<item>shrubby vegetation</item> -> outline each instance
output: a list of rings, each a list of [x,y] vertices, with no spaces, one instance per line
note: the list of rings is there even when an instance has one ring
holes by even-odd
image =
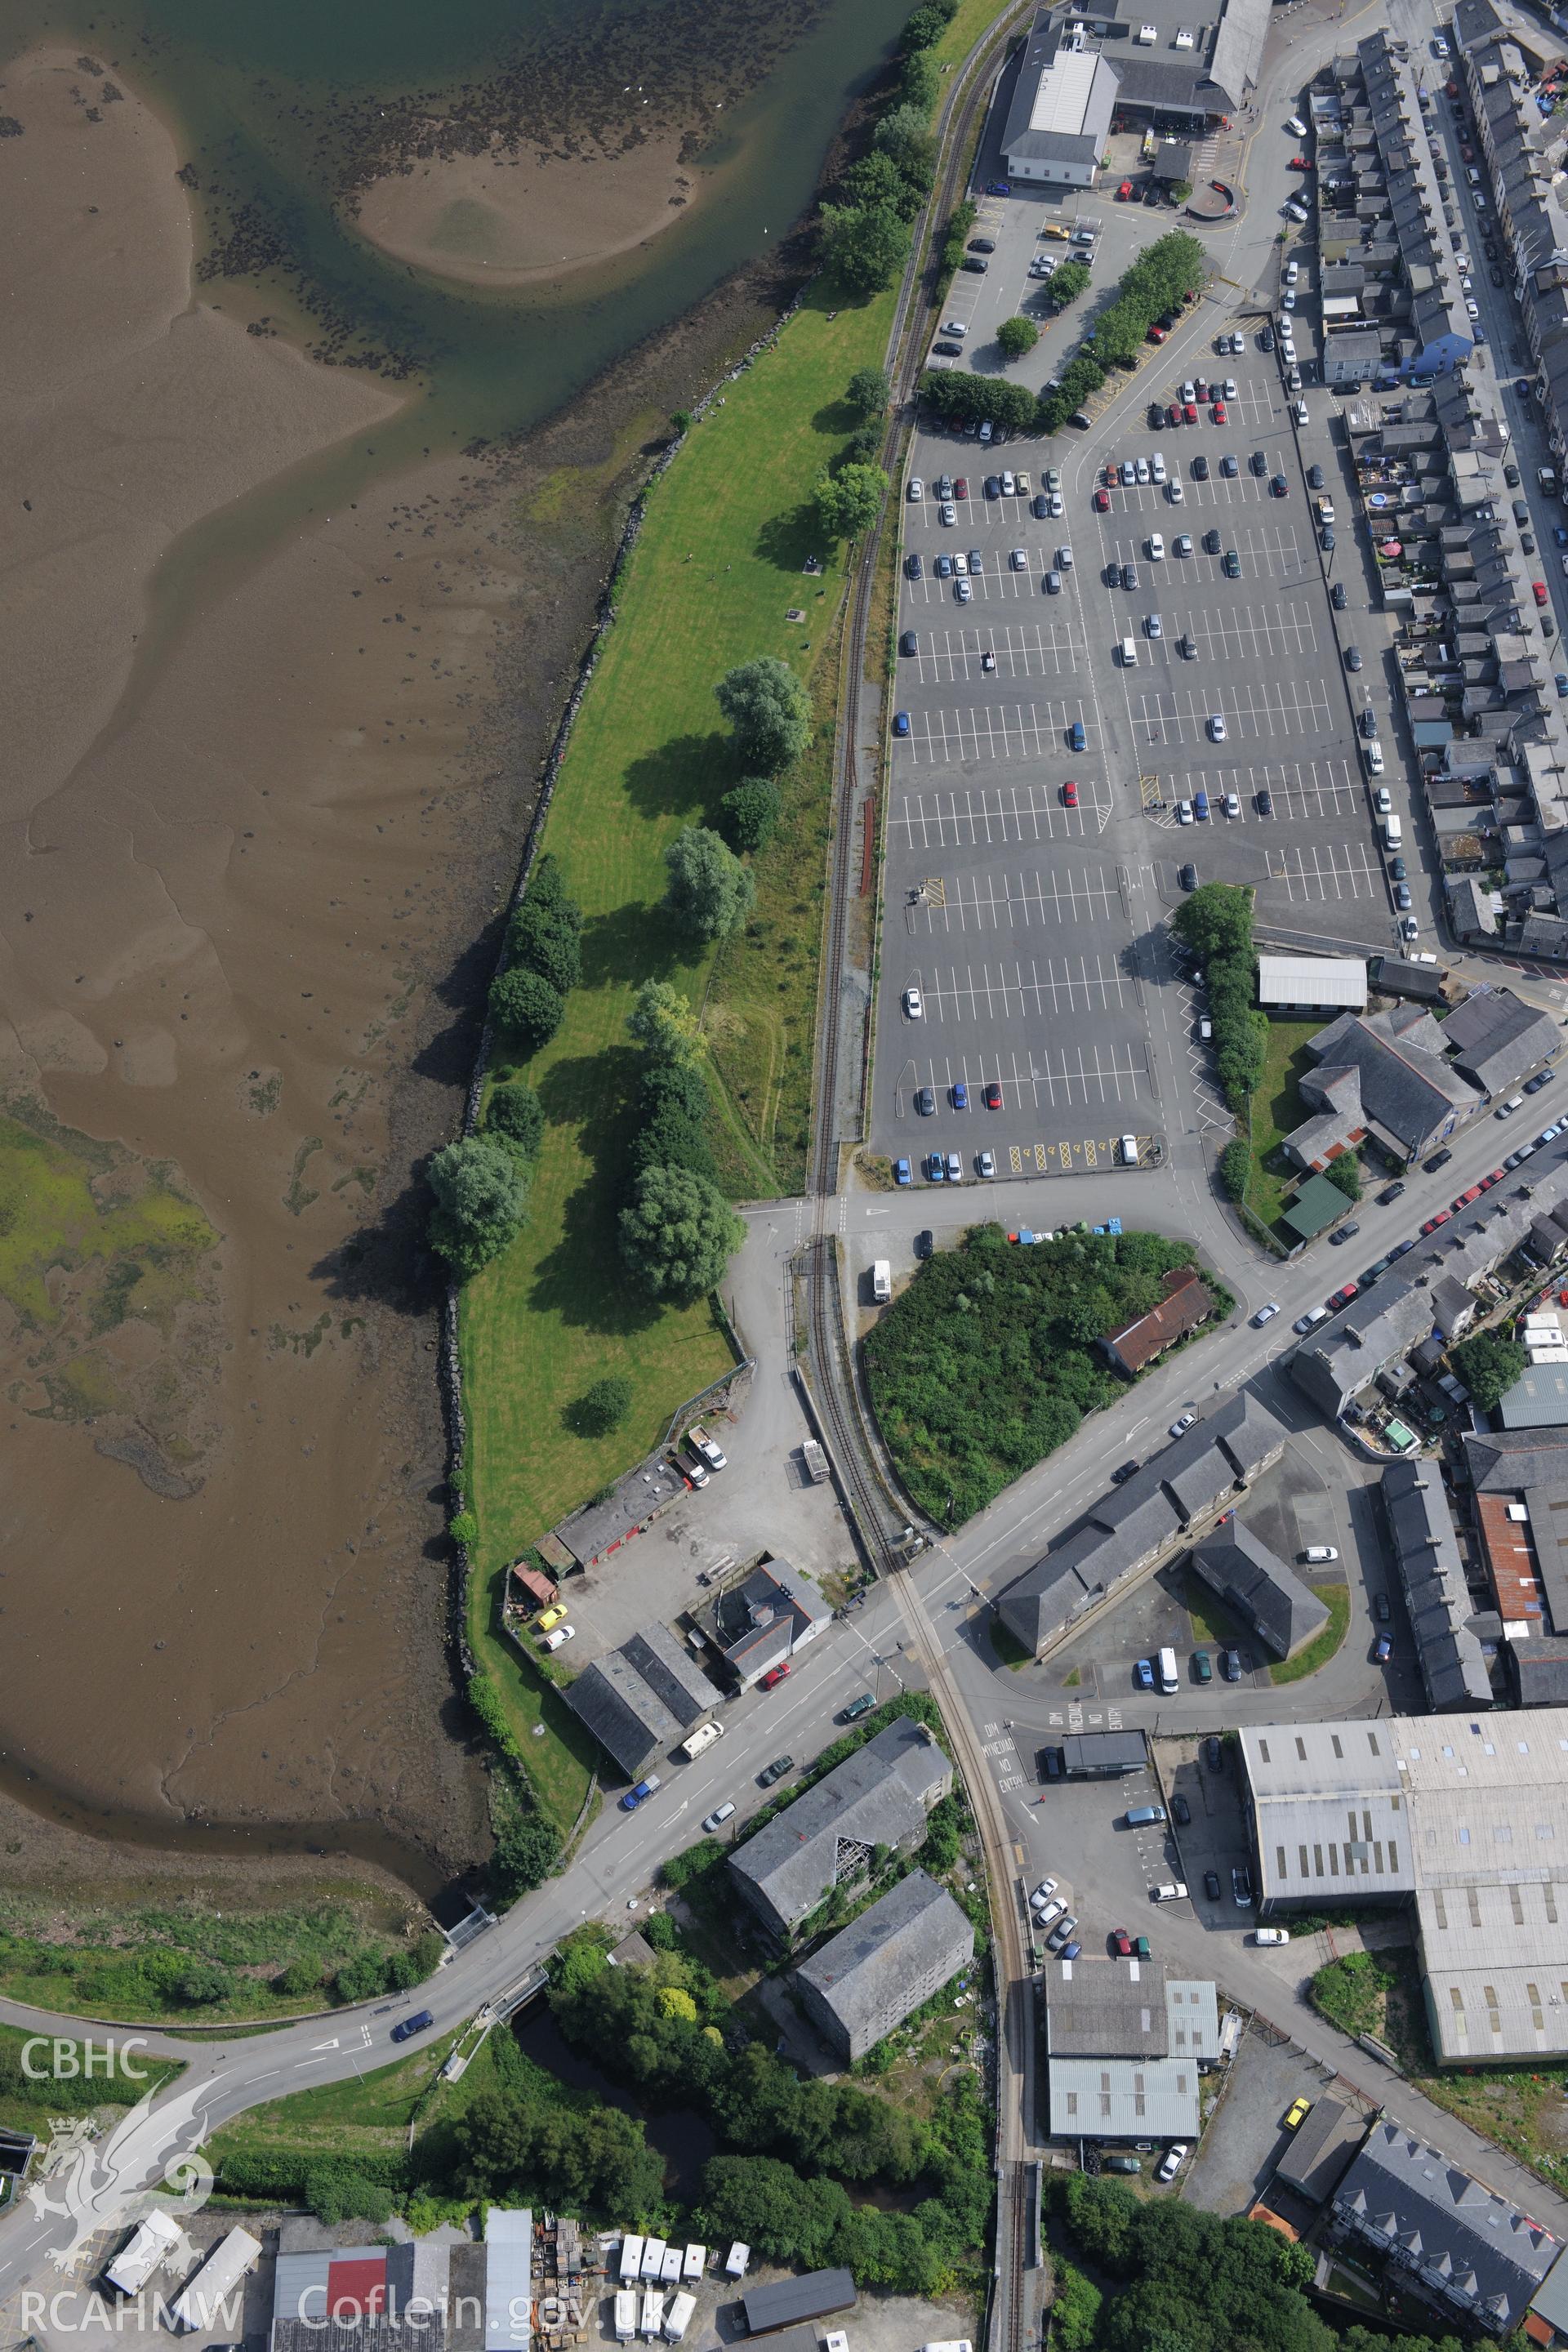
[[[507,1247],[525,1222],[532,1168],[543,1141],[543,1115],[537,1095],[526,1082],[499,1084],[491,1092],[479,1134],[458,1139],[433,1156],[426,1174],[433,1200],[427,1229],[430,1241],[460,1280],[466,1280]],[[548,853],[540,858],[508,930],[505,964],[489,989],[489,1013],[510,1045],[528,1055],[548,1043],[561,1024],[566,994],[581,982],[581,913],[566,893],[557,861]]]
[[[501,1760],[502,1769],[492,1781],[490,1810],[495,1845],[489,1866],[491,1885],[499,1901],[510,1902],[541,1884],[558,1866],[562,1852],[561,1838],[535,1803],[528,1778],[526,1762],[494,1684],[482,1673],[470,1675],[467,1687],[470,1705]]]
[[[957,6],[957,0],[928,0],[908,18],[900,44],[901,60],[887,109],[876,123],[871,151],[847,167],[837,184],[844,203],[823,205],[818,236],[822,259],[850,292],[869,293],[889,287],[903,268],[910,248],[912,225],[933,183],[936,146],[929,121],[941,89],[941,74],[929,50],[940,40]]]
[[[744,768],[761,775],[774,775],[805,750],[811,736],[811,706],[805,688],[787,665],[774,656],[760,656],[729,670],[714,688],[715,698],[732,730],[736,751]]]
[[[818,518],[825,533],[831,538],[855,538],[875,524],[889,487],[889,476],[879,465],[850,461],[839,467],[837,471],[825,469],[816,480],[815,499]],[[879,442],[879,434],[871,426],[873,443]]]
[[[883,1316],[864,1344],[868,1382],[881,1429],[910,1493],[937,1523],[968,1519],[1020,1474],[1071,1437],[1083,1417],[1120,1394],[1124,1382],[1093,1349],[1095,1338],[1158,1302],[1164,1271],[1193,1260],[1191,1245],[1143,1232],[1113,1236],[1075,1231],[1028,1248],[1013,1248],[996,1224],[973,1227],[960,1249],[937,1253]]]
[[[1216,1070],[1226,1102],[1232,1111],[1243,1111],[1262,1076],[1268,1051],[1268,1018],[1255,1008],[1256,960],[1252,938],[1253,893],[1246,887],[1215,883],[1202,886],[1183,901],[1173,919],[1173,928],[1202,963],[1207,990]]]
[[[1219,1157],[1217,1171],[1220,1185],[1229,1199],[1237,1202],[1245,1199],[1250,1170],[1250,1156],[1246,1140],[1237,1136],[1226,1145]]]
[[[1047,292],[1057,310],[1064,309],[1085,291],[1091,282],[1090,267],[1087,262],[1074,259],[1065,262],[1054,272],[1047,284]]]
[[[1529,1358],[1526,1349],[1500,1330],[1487,1330],[1463,1340],[1451,1352],[1457,1373],[1481,1411],[1491,1412],[1528,1369]]]
[[[651,1294],[684,1301],[699,1297],[721,1279],[729,1257],[744,1238],[744,1229],[719,1189],[707,1135],[709,1096],[697,1057],[697,1020],[687,1000],[667,982],[645,982],[627,1017],[627,1028],[647,1053],[639,1085],[641,1124],[631,1147],[632,1192],[620,1222],[620,1251],[628,1269]],[[726,849],[723,854],[741,875],[746,873]]]
[[[1354,1151],[1344,1151],[1331,1160],[1325,1171],[1329,1180],[1352,1202],[1361,1201],[1363,1191],[1363,1171],[1360,1159]]]
[[[1085,2335],[1083,2304],[1079,2302],[1075,2352],[1336,2352],[1343,2339],[1319,2316],[1302,2291],[1311,2283],[1316,2257],[1308,2246],[1289,2242],[1263,2223],[1214,2214],[1173,2200],[1144,2203],[1121,2180],[1075,2174],[1060,2189],[1058,2204],[1068,2236],[1096,2270],[1119,2282],[1116,2294],[1106,2296]]]
[[[752,877],[718,834],[706,826],[687,825],[664,852],[668,878],[665,906],[680,928],[705,940],[729,936],[745,920],[756,899]]]
[[[724,794],[721,804],[725,824],[733,846],[739,851],[755,854],[765,848],[774,834],[783,812],[782,795],[776,784],[765,778],[744,779]]]

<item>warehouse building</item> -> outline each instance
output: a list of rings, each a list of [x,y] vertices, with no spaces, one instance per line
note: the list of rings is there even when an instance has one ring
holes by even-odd
[[[1044,1983],[1044,2033],[1048,2070],[1049,2128],[1054,2137],[1106,2139],[1194,2138],[1199,2131],[1199,2074],[1220,2055],[1216,1990],[1212,1982],[1168,1978],[1161,1962],[1079,1959],[1049,1972]]]
[[[1413,1901],[1427,2020],[1440,2063],[1559,2063],[1568,2052],[1568,1958],[1550,1858],[1568,1847],[1568,1708],[1541,1708],[1525,1717],[1479,1712],[1243,1728],[1237,1738],[1261,1916],[1277,1916],[1295,1904],[1313,1908]]]
[[[923,1723],[900,1716],[790,1803],[731,1853],[728,1864],[740,1894],[770,1928],[782,1935],[816,1908],[837,1885],[855,1884],[866,1876],[876,1846],[910,1852],[924,1840],[929,1814],[952,1786],[952,1766],[943,1748]]]
[[[1031,31],[1001,142],[1009,177],[1037,184],[1093,187],[1117,102],[1119,78],[1111,64],[1086,39],[1081,30],[1065,28],[1059,13],[1042,7]]]
[[[852,2273],[845,2268],[821,2270],[752,2288],[741,2299],[748,2334],[754,2336],[773,2334],[783,2328],[800,2326],[856,2307],[857,2291]]]
[[[881,2041],[973,1958],[973,1928],[950,1894],[921,1870],[908,1874],[795,1971],[806,2013],[828,2043],[846,2062],[854,2062]]]
[[[1258,1004],[1266,1012],[1302,1013],[1363,1011],[1368,998],[1367,968],[1362,958],[1262,954],[1258,961]]]
[[[1449,1014],[1443,1031],[1457,1069],[1489,1099],[1505,1093],[1556,1055],[1563,1034],[1553,1016],[1521,1001],[1509,989],[1482,986],[1473,990]]]

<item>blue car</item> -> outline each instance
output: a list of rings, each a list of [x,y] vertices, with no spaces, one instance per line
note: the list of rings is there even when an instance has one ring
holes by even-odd
[[[969,1108],[969,1100],[966,1085],[961,1081],[953,1084],[952,1089],[952,1101],[953,1109],[961,1111],[967,1111]]]
[[[1146,1658],[1136,1661],[1134,1672],[1136,1685],[1142,1690],[1152,1691],[1154,1685],[1154,1676],[1152,1663]]]
[[[1553,526],[1553,539],[1556,545],[1560,548],[1568,548],[1568,528],[1562,525]]]
[[[910,733],[910,714],[906,711],[900,711],[895,714],[894,722],[894,730],[896,737],[908,738]]]
[[[1081,721],[1074,721],[1069,730],[1070,748],[1076,751],[1085,751],[1087,742],[1085,727]]]
[[[1079,1941],[1070,1941],[1060,1948],[1057,1958],[1064,1961],[1071,1961],[1080,1956],[1082,1948]]]
[[[927,1155],[926,1171],[929,1181],[934,1183],[942,1183],[945,1180],[945,1171],[942,1154],[937,1150]]]
[[[901,1187],[912,1184],[912,1171],[910,1161],[906,1158],[898,1158],[894,1163],[895,1182]]]
[[[645,1800],[657,1790],[660,1784],[658,1776],[649,1776],[623,1795],[619,1801],[620,1809],[634,1812]]]
[[[426,2008],[401,2021],[391,2030],[391,2039],[395,2042],[402,2042],[434,2025],[433,2013]]]
[[[1559,672],[1554,675],[1554,683],[1559,698],[1568,698],[1568,673]]]
[[[1010,194],[1010,183],[1004,179],[987,184],[985,194],[999,196],[1006,196]]]

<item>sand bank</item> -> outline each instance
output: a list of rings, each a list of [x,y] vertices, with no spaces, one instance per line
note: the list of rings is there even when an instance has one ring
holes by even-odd
[[[671,134],[649,138],[617,153],[570,155],[509,154],[497,147],[487,154],[417,161],[369,184],[357,198],[357,227],[377,247],[428,272],[467,283],[510,289],[561,278],[645,245],[688,214],[710,176],[679,162],[682,140]]]
[[[191,232],[169,135],[131,93],[110,100],[68,59],[37,54],[7,75],[2,104],[25,128],[0,146],[7,337],[0,360],[0,461],[11,519],[0,582],[7,659],[0,677],[0,1092],[24,1090],[67,1127],[167,1169],[220,1236],[185,1307],[157,1328],[129,1291],[121,1322],[94,1337],[92,1257],[45,1269],[41,1334],[0,1299],[0,1380],[7,1397],[7,1676],[0,1729],[8,1770],[32,1770],[80,1795],[98,1817],[322,1824],[358,1816],[458,1862],[481,1843],[482,1792],[448,1722],[439,1496],[443,1458],[427,1311],[393,1288],[376,1241],[411,1185],[390,1124],[410,1085],[426,1129],[447,1124],[471,1045],[437,994],[457,940],[477,935],[517,836],[488,776],[469,789],[464,767],[510,575],[463,509],[458,458],[313,515],[289,489],[291,467],[388,416],[396,399],[359,374],[318,368],[193,300]],[[240,561],[196,573],[172,622],[148,574],[232,501],[244,526]],[[256,486],[279,493],[279,527],[257,530]],[[392,1256],[405,1282],[414,1256],[406,1226]]]

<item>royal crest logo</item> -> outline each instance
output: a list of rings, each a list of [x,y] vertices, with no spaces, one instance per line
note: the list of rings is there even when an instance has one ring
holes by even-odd
[[[51,2143],[45,2170],[27,2186],[26,2198],[41,2220],[68,2224],[67,2232],[49,2249],[48,2259],[58,2269],[74,2272],[89,2242],[105,2231],[131,2226],[158,2209],[182,2223],[202,2209],[214,2189],[213,2171],[199,2152],[205,2127],[197,2118],[198,2101],[211,2086],[205,2084],[177,2090],[153,2105],[153,2092],[146,2095],[106,2134],[84,2116],[53,2119]],[[199,2251],[184,2233],[167,2259],[181,2276],[196,2262]]]

